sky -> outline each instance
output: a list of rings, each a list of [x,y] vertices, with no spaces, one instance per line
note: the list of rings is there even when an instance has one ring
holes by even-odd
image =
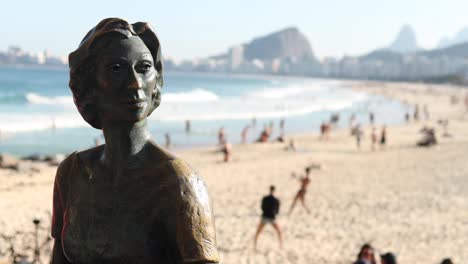
[[[296,26],[308,38],[317,57],[322,58],[329,56],[338,58],[345,55],[361,55],[390,43],[404,24],[410,24],[415,31],[419,45],[424,48],[429,49],[436,47],[440,39],[445,36],[451,37],[468,24],[468,1],[464,0],[339,0],[318,1],[314,0],[239,0],[233,1],[213,0],[119,1],[92,0],[69,1],[64,0],[20,1],[0,0],[0,20],[1,28],[0,50],[6,50],[9,45],[17,45],[28,51],[36,51],[48,50],[55,55],[66,55],[75,49],[88,30],[95,26],[99,21],[107,17],[120,17],[132,23],[139,21],[149,22],[155,30],[161,42],[163,55],[177,60],[199,58],[224,52],[231,46],[247,42],[256,37],[291,26]]]

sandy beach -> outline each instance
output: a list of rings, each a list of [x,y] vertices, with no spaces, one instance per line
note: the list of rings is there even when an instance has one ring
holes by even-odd
[[[364,136],[361,150],[357,150],[354,138],[350,136],[348,130],[333,130],[329,141],[318,141],[318,134],[293,135],[301,150],[296,152],[284,151],[285,144],[276,143],[239,145],[234,146],[232,163],[223,163],[221,154],[213,148],[180,151],[175,154],[188,161],[204,178],[208,186],[215,213],[218,246],[222,263],[249,263],[253,264],[270,263],[348,263],[354,261],[360,246],[365,243],[371,243],[379,253],[390,251],[396,254],[400,263],[439,263],[444,257],[451,257],[455,263],[464,263],[468,258],[468,116],[462,101],[455,105],[450,104],[450,95],[465,95],[461,88],[421,84],[352,82],[352,89],[382,95],[412,104],[428,105],[431,116],[430,120],[388,127],[388,144],[384,150],[370,151],[370,127],[364,127]],[[44,220],[44,228],[48,227],[48,213],[52,206],[52,189],[56,167],[37,163],[39,173],[20,173],[9,170],[0,170],[0,233],[11,234],[18,229],[24,232],[33,231],[32,219],[36,217]],[[285,242],[283,250],[278,250],[276,235],[268,225],[258,241],[258,252],[253,251],[253,238],[260,219],[260,202],[271,184],[276,186],[281,205],[278,221],[283,230]],[[287,212],[294,196],[299,188],[299,182],[290,176],[292,172],[302,173],[304,167],[312,163],[321,163],[323,168],[312,172],[312,181],[305,197],[311,210],[310,215],[298,204],[289,218]],[[438,145],[428,148],[417,148],[415,143],[422,135],[418,132],[424,124],[436,128]],[[451,137],[442,137],[442,128],[436,121],[442,118],[448,118]]]

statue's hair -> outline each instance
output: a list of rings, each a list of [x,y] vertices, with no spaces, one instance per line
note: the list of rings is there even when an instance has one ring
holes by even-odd
[[[101,129],[101,123],[94,95],[97,84],[95,66],[95,61],[99,54],[106,46],[110,41],[110,35],[116,35],[123,38],[139,37],[144,43],[150,51],[154,61],[154,66],[157,72],[157,79],[156,84],[152,92],[152,101],[148,115],[152,113],[154,109],[159,106],[161,98],[160,90],[163,85],[163,72],[161,50],[159,40],[149,24],[142,22],[131,24],[124,20],[119,18],[108,18],[103,20],[96,26],[87,33],[76,50],[69,54],[69,59],[70,77],[69,86],[73,94],[74,102],[79,112],[85,121],[95,128]]]

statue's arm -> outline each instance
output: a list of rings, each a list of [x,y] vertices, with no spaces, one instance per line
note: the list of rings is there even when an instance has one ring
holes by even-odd
[[[203,263],[219,263],[219,256],[216,244],[216,234],[211,203],[206,186],[202,178],[184,162],[178,160],[173,162],[174,170],[178,179],[178,187],[177,194],[175,199],[176,217],[175,221],[176,239],[179,251],[181,255],[182,263],[200,264]]]
[[[56,175],[55,177],[53,193],[53,211],[52,218],[51,235],[54,239],[54,246],[52,251],[51,262],[53,264],[66,264],[71,263],[66,258],[62,246],[61,239],[61,235],[63,224],[63,217],[65,206],[66,201],[64,200],[66,196],[67,191],[66,186],[64,183],[64,177],[69,173],[70,167],[74,157],[74,152],[58,166]]]

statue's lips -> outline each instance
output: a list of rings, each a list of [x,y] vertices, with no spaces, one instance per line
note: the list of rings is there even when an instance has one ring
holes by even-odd
[[[142,108],[147,104],[146,100],[142,99],[132,99],[128,100],[122,101],[122,105],[123,104],[130,108]]]

